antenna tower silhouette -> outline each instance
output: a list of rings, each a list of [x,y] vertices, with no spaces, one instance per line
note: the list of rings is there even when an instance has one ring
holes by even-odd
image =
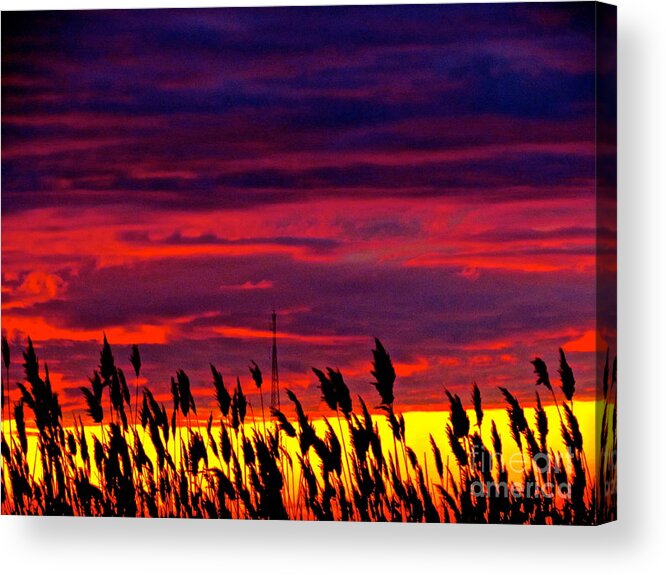
[[[273,336],[272,353],[272,367],[271,390],[271,408],[280,409],[279,375],[278,370],[277,345],[277,337],[276,318],[277,318],[275,310],[272,311],[272,332]]]

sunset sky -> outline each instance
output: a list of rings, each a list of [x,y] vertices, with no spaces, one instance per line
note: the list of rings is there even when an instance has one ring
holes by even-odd
[[[147,382],[166,393],[170,376],[183,367],[197,386],[209,388],[211,361],[230,379],[239,374],[250,392],[248,361],[257,360],[270,382],[270,312],[278,310],[281,385],[297,390],[310,410],[323,406],[309,367],[340,367],[354,393],[374,398],[369,372],[374,335],[383,341],[397,367],[396,401],[400,408],[441,409],[445,404],[444,385],[465,395],[474,380],[488,401],[500,401],[496,385],[507,385],[522,398],[533,399],[534,381],[529,360],[542,355],[556,380],[557,348],[563,345],[576,374],[579,395],[592,397],[594,381],[595,315],[595,67],[593,3],[318,8],[2,13],[2,329],[14,346],[13,380],[19,378],[19,349],[30,334],[50,370],[65,410],[81,405],[79,388],[96,367],[102,332],[106,331],[119,364],[128,372],[130,344],[140,344]]]

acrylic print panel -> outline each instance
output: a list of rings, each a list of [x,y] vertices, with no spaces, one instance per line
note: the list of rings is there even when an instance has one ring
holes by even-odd
[[[4,12],[2,19],[2,514],[593,525],[615,519],[616,372],[615,365],[615,7],[583,2],[559,3],[31,12]]]

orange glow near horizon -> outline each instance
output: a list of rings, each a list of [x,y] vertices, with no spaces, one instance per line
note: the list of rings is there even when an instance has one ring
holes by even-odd
[[[455,469],[455,457],[447,440],[445,430],[450,414],[445,411],[409,411],[404,413],[407,445],[413,450],[431,477],[437,477],[430,439],[431,434],[441,451],[444,463]],[[510,480],[519,484],[522,479],[524,461],[509,431],[509,420],[505,409],[494,408],[484,410],[484,420],[481,430],[481,437],[494,458],[496,453],[492,450],[491,422],[495,422],[502,441],[502,453]],[[580,425],[591,480],[596,478],[597,454],[593,446],[598,444],[601,424],[596,414],[600,404],[594,401],[578,401],[575,405],[575,413]],[[568,472],[572,471],[566,459],[566,451],[560,430],[558,410],[553,404],[545,407],[550,424],[549,444],[555,448],[555,454],[562,454]],[[387,458],[391,454],[392,433],[386,418],[376,413],[372,419],[377,425]],[[334,423],[334,431],[349,450],[350,442],[349,427],[345,421],[341,420],[342,436],[334,415],[329,413],[325,417]],[[100,438],[99,426],[86,420],[84,415],[83,420],[88,440],[92,443],[95,437]],[[30,457],[36,449],[36,429],[28,428],[29,441],[28,461],[39,462],[37,458]],[[285,447],[294,459],[299,451],[297,439],[284,438]],[[263,428],[262,418],[255,413],[255,419],[248,418],[248,428],[261,432]],[[323,416],[317,416],[312,422],[318,434],[325,436],[326,428]],[[144,446],[154,462],[156,456],[154,448],[144,434]],[[400,453],[397,460],[402,473],[411,473],[405,459]],[[201,428],[206,426],[207,416],[198,420],[193,418],[190,425]],[[534,420],[534,408],[525,408],[525,413],[530,426]],[[475,420],[474,412],[470,409],[468,416],[472,425],[472,432],[479,430],[472,424]],[[219,437],[219,422],[212,426],[213,437]],[[178,450],[171,450],[176,465],[180,462]],[[9,436],[9,424],[5,421],[3,428],[5,435]],[[209,451],[210,460],[220,464],[213,452]],[[185,426],[180,433],[185,437],[188,432]],[[34,469],[38,477],[42,475],[42,469]],[[266,424],[272,428],[275,424],[272,420]],[[83,465],[79,457],[78,464]],[[314,454],[315,461],[320,461]],[[72,431],[71,427],[65,431]]]

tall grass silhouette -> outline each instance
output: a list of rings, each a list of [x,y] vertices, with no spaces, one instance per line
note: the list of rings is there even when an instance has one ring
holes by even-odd
[[[146,385],[140,390],[141,355],[134,345],[129,361],[136,379],[132,391],[105,336],[97,368],[82,391],[87,417],[76,417],[71,425],[65,425],[57,393],[53,389],[46,364],[42,372],[31,339],[23,353],[24,383],[16,383],[21,398],[12,406],[6,397],[11,363],[9,346],[3,337],[4,382],[2,415],[11,423],[2,436],[2,512],[6,514],[325,520],[547,524],[597,524],[616,518],[616,369],[606,353],[599,445],[585,447],[574,404],[575,378],[564,352],[560,350],[560,402],[543,360],[533,360],[537,387],[545,387],[557,406],[558,420],[550,422],[538,391],[535,396],[533,426],[517,398],[507,388],[500,388],[506,404],[509,426],[503,434],[492,420],[489,444],[483,440],[484,411],[480,388],[473,384],[469,413],[460,396],[446,389],[450,414],[442,420],[453,461],[445,458],[443,446],[430,434],[430,453],[420,456],[407,444],[405,416],[396,409],[394,390],[396,375],[389,353],[376,338],[370,371],[380,402],[374,417],[361,397],[353,398],[340,370],[312,368],[324,401],[332,416],[318,423],[308,415],[294,391],[285,390],[296,417],[274,408],[268,416],[264,412],[261,369],[252,361],[248,372],[260,396],[260,417],[247,416],[253,411],[239,378],[230,386],[216,367],[211,365],[211,393],[216,405],[206,418],[199,413],[188,375],[180,369],[171,380],[171,405],[160,402]],[[503,442],[514,441],[522,462],[520,478],[511,480],[503,452]],[[548,438],[551,425],[559,425],[564,449]],[[585,448],[598,450],[595,470],[589,470]],[[390,431],[388,439],[378,428],[383,417]]]

